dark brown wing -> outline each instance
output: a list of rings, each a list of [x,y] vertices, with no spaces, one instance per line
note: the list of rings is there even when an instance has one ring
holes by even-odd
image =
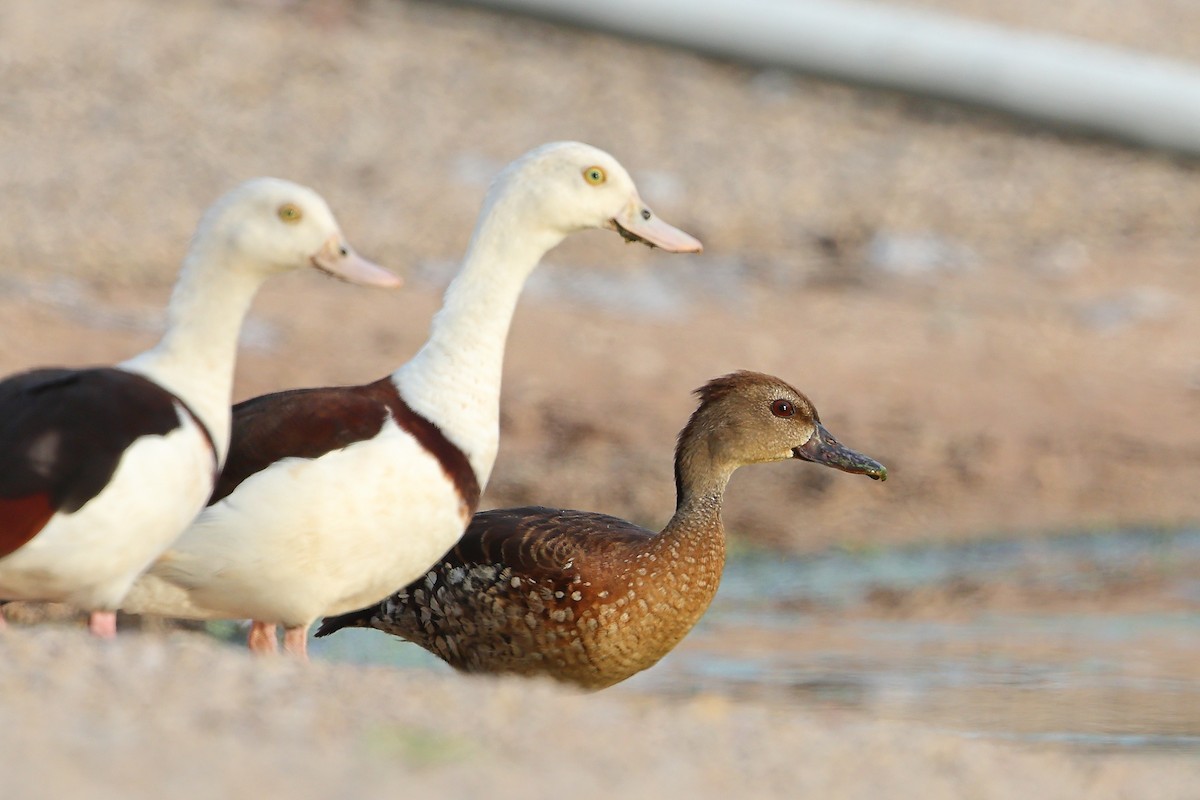
[[[0,382],[0,558],[27,543],[56,512],[74,513],[106,487],[127,448],[139,437],[166,434],[180,427],[176,397],[144,377],[113,368],[88,369],[42,369],[19,374]]]
[[[209,506],[231,494],[244,480],[280,460],[291,457],[312,459],[376,436],[389,416],[437,459],[459,493],[464,518],[474,512],[481,494],[478,480],[465,453],[448,439],[436,425],[415,412],[404,402],[391,379],[387,377],[367,385],[302,389],[269,394],[250,399],[234,406],[230,450],[225,466],[209,501]]]
[[[292,457],[312,459],[374,436],[379,432],[388,416],[389,404],[376,383],[363,386],[319,388],[292,390],[259,396],[234,405],[230,449],[225,466],[208,504],[215,503],[232,493],[242,481],[282,459]]]
[[[603,514],[532,506],[479,512],[460,540],[427,574],[375,606],[324,619],[316,635],[325,636],[344,627],[371,626],[372,621],[415,611],[410,604],[440,588],[452,594],[467,591],[493,591],[498,588],[487,584],[491,581],[509,582],[519,579],[522,585],[531,584],[582,593],[576,602],[587,602],[587,596],[611,588],[589,577],[620,572],[609,567],[656,534],[622,519]]]
[[[574,570],[581,558],[593,565],[604,564],[655,534],[628,521],[601,513],[530,506],[486,511],[475,515],[459,543],[442,559],[442,563],[457,566],[492,564],[510,567],[514,573],[540,579],[551,579]]]

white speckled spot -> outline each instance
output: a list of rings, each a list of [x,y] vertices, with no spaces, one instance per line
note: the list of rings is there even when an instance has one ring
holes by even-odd
[[[572,600],[577,601],[582,601],[582,593],[578,591],[574,591],[571,596]]]

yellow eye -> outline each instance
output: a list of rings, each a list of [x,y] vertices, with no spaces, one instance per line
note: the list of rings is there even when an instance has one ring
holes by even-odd
[[[302,213],[299,207],[291,203],[287,203],[279,207],[277,213],[280,219],[287,223],[297,223],[302,217]]]
[[[586,181],[593,185],[599,185],[605,182],[606,178],[606,174],[602,167],[593,166],[584,170],[583,175]]]

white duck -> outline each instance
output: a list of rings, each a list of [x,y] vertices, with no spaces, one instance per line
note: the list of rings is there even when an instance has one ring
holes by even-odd
[[[655,217],[643,203],[630,176],[612,156],[586,144],[566,142],[536,148],[506,168],[489,190],[460,273],[449,286],[426,343],[410,362],[378,381],[361,386],[309,389],[266,395],[235,406],[231,456],[208,508],[134,587],[123,606],[126,611],[196,618],[252,618],[249,645],[256,653],[276,650],[275,624],[285,626],[284,649],[305,658],[307,629],[316,618],[373,604],[425,572],[464,532],[490,475],[498,448],[500,387],[505,343],[520,291],[542,256],[574,231],[607,227],[627,238],[674,252],[700,252],[700,242]]]
[[[351,251],[325,201],[313,190],[276,178],[248,180],[217,201],[205,214],[192,241],[170,301],[166,333],[155,347],[114,367],[83,369],[36,369],[0,381],[0,599],[65,601],[92,611],[90,629],[99,636],[115,635],[115,610],[134,580],[202,510],[227,455],[231,423],[230,404],[238,333],[253,296],[267,277],[307,265],[352,282],[381,286],[399,286],[400,279]]]

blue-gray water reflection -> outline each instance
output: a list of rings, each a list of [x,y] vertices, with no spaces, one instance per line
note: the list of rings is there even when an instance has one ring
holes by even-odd
[[[711,610],[683,644],[660,663],[615,690],[679,695],[713,692],[750,700],[905,720],[959,733],[1087,748],[1200,749],[1200,531],[1166,532],[1133,531],[885,550],[866,553],[832,552],[800,559],[754,554],[732,557]],[[418,648],[372,631],[346,631],[312,643],[315,654],[329,658],[439,669],[446,668]]]

